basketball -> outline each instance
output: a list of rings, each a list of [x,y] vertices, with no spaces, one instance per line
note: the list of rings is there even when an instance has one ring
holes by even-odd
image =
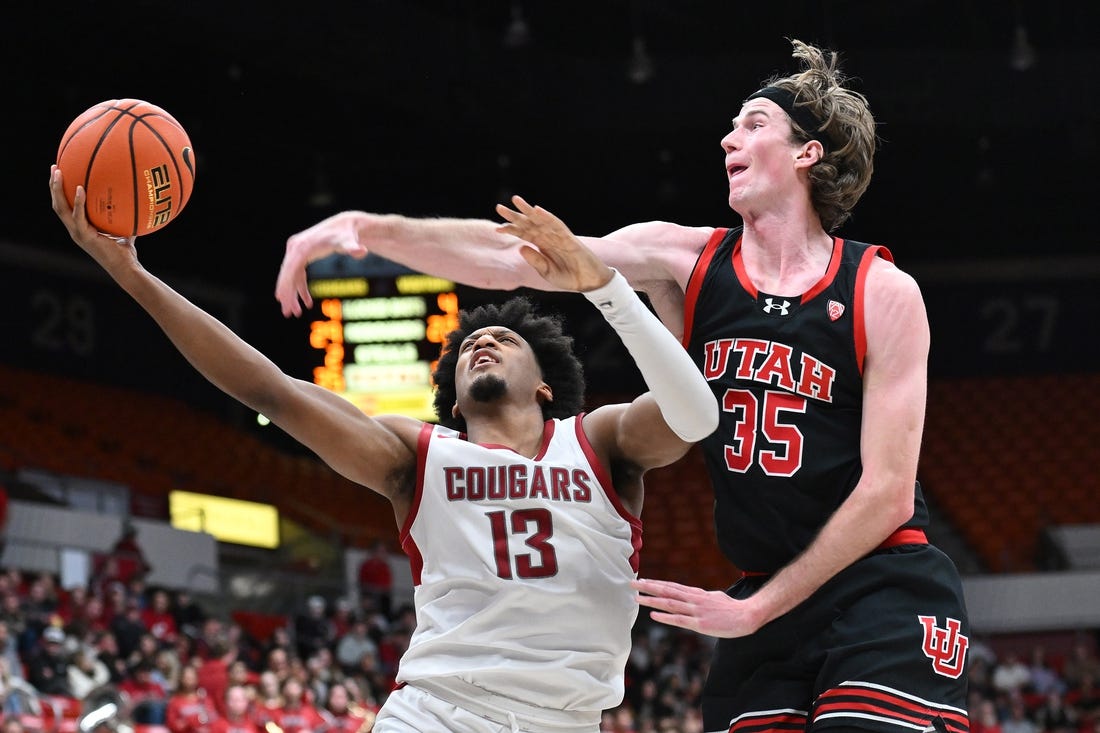
[[[142,236],[161,229],[179,216],[191,197],[195,175],[195,158],[188,134],[177,120],[160,107],[138,99],[116,99],[96,104],[75,118],[64,133],[58,150],[57,164],[62,173],[66,198],[72,206],[77,185],[85,187],[87,219],[99,231],[116,236]]]

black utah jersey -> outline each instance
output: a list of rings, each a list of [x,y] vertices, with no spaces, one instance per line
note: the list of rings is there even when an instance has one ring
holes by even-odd
[[[686,289],[684,344],[710,384],[720,404],[719,429],[701,443],[715,495],[714,520],[719,545],[724,554],[743,572],[775,572],[804,550],[853,489],[861,475],[862,366],[866,348],[863,307],[864,280],[875,255],[893,261],[886,248],[837,238],[826,274],[802,296],[779,296],[758,291],[745,273],[740,250],[741,229],[716,229],[697,261]],[[913,518],[906,527],[926,527],[927,511],[918,484]]]

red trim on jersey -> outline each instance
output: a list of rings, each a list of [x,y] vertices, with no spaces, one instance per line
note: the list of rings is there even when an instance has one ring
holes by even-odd
[[[423,566],[423,557],[410,533],[412,524],[416,517],[422,499],[426,459],[429,445],[435,426],[430,423],[423,423],[419,433],[417,443],[417,458],[416,481],[413,499],[410,504],[408,513],[399,532],[399,540],[403,550],[409,558],[411,572],[414,586],[420,585]]]
[[[640,566],[640,552],[642,545],[642,520],[629,512],[622,503],[611,479],[610,473],[599,459],[586,434],[583,427],[584,412],[576,415],[575,424],[575,431],[578,442],[607,497],[621,517],[631,525],[631,542],[633,550],[629,563],[636,574],[639,570]]]
[[[756,287],[749,276],[744,265],[741,247],[743,239],[739,238],[735,244],[731,256],[731,262],[738,280],[742,286],[751,296],[754,300],[758,297],[759,293]]]
[[[842,256],[844,240],[834,237],[833,239],[834,243],[829,264],[825,273],[821,279],[805,293],[801,296],[801,303],[805,304],[824,290],[831,284],[840,268]]]
[[[712,233],[698,259],[689,278],[685,292],[684,311],[684,329],[682,343],[687,348],[691,336],[696,302],[704,279],[717,248],[728,232],[728,228],[718,228]]]
[[[894,532],[878,546],[877,550],[882,550],[887,549],[901,545],[912,544],[928,544],[928,540],[924,531],[920,529],[908,528],[900,528]]]
[[[805,731],[807,714],[805,712],[786,710],[773,713],[747,713],[733,720],[729,729],[729,733],[737,733],[741,731]]]
[[[882,686],[858,682],[850,682],[826,691],[819,696],[815,704],[814,720],[815,724],[825,714],[842,717],[848,715],[864,718],[869,714],[894,721],[907,728],[917,727],[927,730],[936,718],[942,719],[950,731],[961,733],[969,730],[969,722],[966,714],[950,706],[940,705],[903,694]]]
[[[893,262],[892,254],[884,246],[877,245],[869,247],[864,253],[858,267],[854,291],[853,314],[853,322],[855,346],[857,365],[861,376],[867,347],[864,313],[864,301],[865,281],[874,257],[879,256],[888,261]]]

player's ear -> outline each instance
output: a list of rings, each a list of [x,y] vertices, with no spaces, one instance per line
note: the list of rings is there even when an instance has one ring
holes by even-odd
[[[551,387],[543,381],[536,390],[536,395],[538,402],[540,405],[553,402],[553,396]]]
[[[810,140],[802,145],[798,150],[795,157],[795,162],[798,167],[809,167],[821,161],[824,157],[824,150],[820,141],[816,140]]]
[[[453,406],[451,412],[453,418],[458,419],[461,415],[461,414],[457,400]]]

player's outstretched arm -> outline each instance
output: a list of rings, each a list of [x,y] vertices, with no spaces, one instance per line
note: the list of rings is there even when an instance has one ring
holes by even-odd
[[[627,459],[643,470],[673,462],[685,453],[689,446],[713,432],[718,423],[718,405],[707,383],[677,340],[645,306],[623,276],[603,262],[553,214],[518,197],[513,197],[514,210],[499,204],[496,211],[507,221],[499,230],[524,240],[518,251],[525,261],[553,287],[580,292],[591,301],[620,336],[639,368],[650,391],[631,404],[603,407],[586,418],[585,426],[592,437],[608,447],[613,455]]]
[[[418,218],[346,210],[289,237],[274,291],[284,316],[298,316],[313,303],[307,287],[306,265],[336,252],[358,258],[373,253],[421,272],[480,288],[506,290],[518,288],[553,289],[552,285],[533,272],[519,254],[520,240],[498,230],[495,223],[487,220],[446,218]],[[619,270],[635,287],[648,292],[671,330],[678,333],[683,315],[677,301],[696,258],[712,230],[680,226],[659,221],[630,225],[603,237],[581,237],[585,243],[603,261]],[[673,301],[669,308],[663,306],[665,300]]]
[[[236,335],[230,329],[144,269],[138,260],[134,238],[116,238],[96,232],[85,215],[86,192],[78,186],[73,208],[69,206],[62,188],[61,172],[54,166],[51,170],[50,184],[52,207],[74,241],[92,257],[152,317],[184,357],[218,389],[268,417],[345,476],[391,498],[397,488],[389,484],[404,465],[414,466],[416,431],[420,425],[405,425],[400,417],[388,421],[372,420],[345,400],[323,388],[285,375],[275,364]]]

